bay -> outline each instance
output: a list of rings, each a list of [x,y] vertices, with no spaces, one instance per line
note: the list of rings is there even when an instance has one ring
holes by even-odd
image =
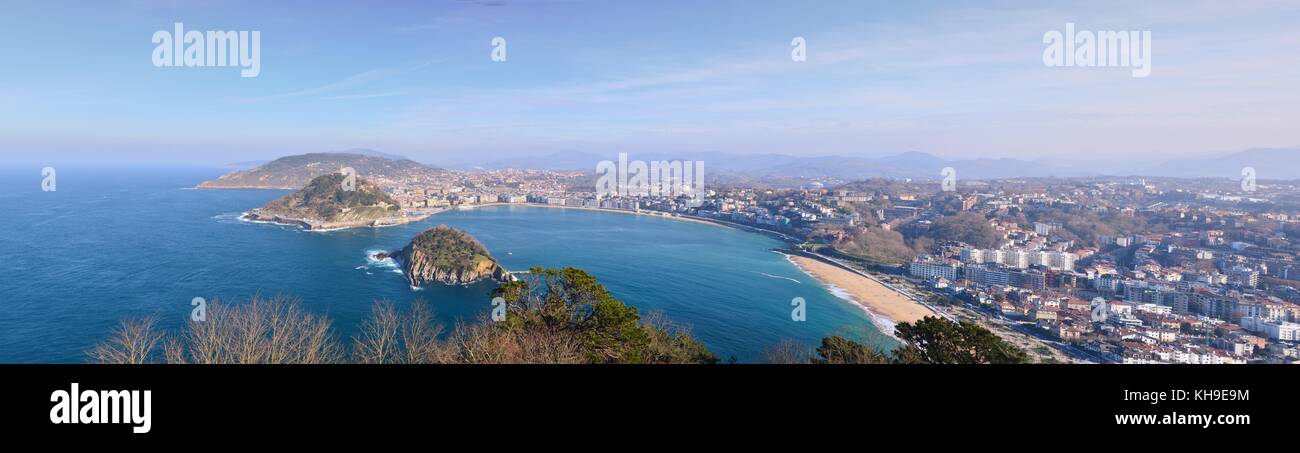
[[[411,289],[391,262],[377,262],[367,257],[374,251],[399,249],[421,230],[441,223],[465,230],[482,242],[506,268],[518,271],[533,267],[579,267],[596,276],[616,297],[646,313],[655,311],[686,327],[720,357],[745,362],[761,361],[766,350],[786,339],[813,347],[824,335],[848,335],[886,349],[895,341],[879,332],[859,306],[840,300],[773,250],[782,244],[766,236],[718,226],[629,214],[523,206],[506,206],[447,211],[419,223],[390,227],[318,232],[238,220],[239,214],[288,192],[264,190],[196,190],[192,187],[225,171],[207,168],[58,168],[56,192],[41,192],[40,168],[8,167],[0,171],[0,363],[74,363],[86,361],[85,351],[108,336],[121,319],[154,315],[165,328],[177,329],[189,315],[193,297],[239,302],[254,294],[299,296],[307,309],[330,316],[341,338],[348,340],[377,299],[404,305],[421,298],[434,307],[441,322],[472,321],[489,310],[491,283]],[[791,320],[793,298],[806,300],[807,321]]]

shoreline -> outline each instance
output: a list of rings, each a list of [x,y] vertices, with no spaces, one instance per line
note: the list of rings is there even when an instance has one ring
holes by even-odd
[[[472,205],[461,205],[455,208],[445,210],[438,213],[459,209],[473,209],[493,207],[510,207],[514,206],[544,208],[569,209],[596,212],[605,212],[643,216],[673,220],[677,220],[726,228],[737,229],[735,226],[704,218],[691,216],[673,215],[658,211],[642,210],[635,211],[623,209],[582,207],[574,206],[552,205],[536,203],[502,203],[498,202]]]
[[[367,221],[352,221],[313,223],[304,219],[285,218],[277,215],[266,218],[259,214],[254,210],[242,212],[238,219],[245,222],[297,227],[310,232],[327,232],[358,228],[378,228],[402,225],[423,221],[446,210],[431,212],[416,212],[409,216],[383,218]]]
[[[882,333],[894,336],[894,326],[901,322],[913,323],[927,316],[942,316],[929,308],[894,290],[874,280],[839,267],[813,258],[782,253],[795,267],[819,282],[838,298],[857,306],[865,311]]]
[[[789,246],[802,242],[786,233],[723,220],[682,214],[673,214],[650,210],[631,210],[611,208],[598,208],[527,203],[506,203],[496,202],[491,203],[472,205],[462,205],[447,210],[460,209],[474,209],[482,207],[515,206],[582,210],[596,212],[605,212],[643,216],[708,225],[763,235],[784,242]]]

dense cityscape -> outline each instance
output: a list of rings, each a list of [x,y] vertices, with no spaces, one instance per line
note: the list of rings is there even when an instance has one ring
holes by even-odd
[[[948,315],[973,320],[1027,349],[1041,361],[1124,363],[1291,363],[1300,361],[1300,265],[1292,236],[1300,232],[1300,187],[1286,181],[1248,185],[1229,179],[1095,178],[965,181],[945,192],[940,181],[874,179],[852,182],[810,180],[799,187],[747,187],[721,182],[709,185],[700,201],[684,196],[596,196],[590,172],[504,169],[389,178],[374,176],[408,212],[431,212],[458,207],[509,203],[624,211],[713,221],[768,231],[791,242],[792,247],[839,261],[877,276]]]

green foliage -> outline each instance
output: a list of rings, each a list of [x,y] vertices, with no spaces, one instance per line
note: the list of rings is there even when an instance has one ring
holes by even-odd
[[[391,215],[398,210],[397,202],[375,185],[360,178],[356,179],[356,190],[343,190],[343,182],[347,176],[337,173],[332,173],[317,177],[300,190],[268,203],[264,209],[271,213],[288,217],[314,219],[326,221],[336,220],[341,214],[348,210],[359,210],[370,216],[380,216]]]
[[[504,284],[494,292],[494,296],[504,297],[508,305],[507,321],[496,324],[504,329],[549,332],[556,335],[570,335],[576,338],[589,363],[715,363],[719,360],[696,339],[672,326],[643,323],[637,309],[617,300],[594,277],[582,270],[574,268],[554,269],[533,268],[526,279]]]
[[[939,317],[925,317],[914,324],[904,323],[896,324],[896,336],[905,342],[905,346],[895,351],[896,359],[901,363],[965,364],[987,364],[1026,363],[1028,359],[1026,354],[1014,346],[1004,341],[992,332],[969,321],[953,322]]]
[[[898,323],[894,334],[905,344],[894,350],[892,356],[869,346],[838,336],[825,337],[816,352],[817,356],[810,361],[819,364],[876,364],[889,363],[912,364],[1003,364],[1028,363],[1028,357],[1025,353],[988,330],[968,321],[954,322],[939,317],[926,317],[914,323]]]
[[[420,251],[431,260],[431,264],[437,268],[458,271],[478,269],[481,260],[492,260],[490,254],[483,245],[467,233],[444,225],[438,225],[437,227],[428,229],[417,235],[408,246],[408,248]]]
[[[884,353],[863,344],[839,336],[823,337],[821,345],[816,351],[818,356],[812,359],[813,363],[826,364],[879,364],[890,363],[890,357]]]

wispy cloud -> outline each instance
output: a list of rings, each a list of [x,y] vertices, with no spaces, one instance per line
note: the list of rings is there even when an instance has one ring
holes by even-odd
[[[277,100],[316,96],[365,85],[375,81],[397,76],[429,66],[433,62],[422,62],[414,64],[398,67],[374,69],[352,75],[340,80],[323,85],[297,91],[254,97],[235,98],[231,100],[238,103],[259,103]],[[347,97],[337,96],[332,96],[333,99],[347,99]],[[359,96],[380,97],[373,95],[353,95],[354,97]],[[385,93],[384,96],[392,96],[397,94]]]
[[[394,91],[390,92],[368,93],[327,96],[323,99],[341,100],[364,99],[380,98],[404,96],[410,96],[415,93],[411,91]]]

